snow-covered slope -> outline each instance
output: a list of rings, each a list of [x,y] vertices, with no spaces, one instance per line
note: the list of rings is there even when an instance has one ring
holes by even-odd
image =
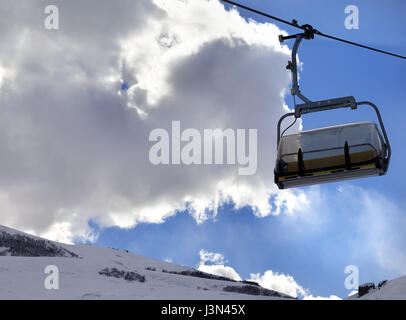
[[[65,247],[51,241],[26,234],[13,229],[2,226],[0,226],[0,256],[19,256],[36,257],[40,256],[61,257],[78,257],[78,255],[66,249]]]
[[[26,234],[0,225],[0,299],[230,299],[234,300],[245,299],[285,299],[290,297],[271,290],[264,289],[254,283],[237,282],[203,273],[194,269],[152,259],[125,251],[89,245],[69,245],[53,242]],[[47,266],[56,266],[59,273],[58,289],[46,289],[45,283],[47,278],[56,274],[45,273]]]
[[[364,295],[360,297],[356,294],[349,297],[348,299],[375,300],[381,299],[384,300],[406,300],[406,275],[398,278],[388,281],[382,285],[370,290],[369,292]]]

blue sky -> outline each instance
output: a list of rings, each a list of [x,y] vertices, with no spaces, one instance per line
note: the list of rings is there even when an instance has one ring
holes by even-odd
[[[310,41],[303,41],[299,53],[300,60],[304,63],[300,76],[301,91],[310,99],[316,100],[352,95],[358,100],[371,100],[380,108],[393,150],[392,161],[387,175],[382,177],[303,188],[305,192],[312,190],[314,198],[320,197],[318,204],[302,217],[283,215],[257,218],[249,207],[235,210],[231,204],[222,206],[216,218],[197,224],[191,215],[181,212],[159,224],[140,224],[129,230],[117,228],[98,229],[97,223],[91,225],[99,231],[99,237],[94,244],[125,249],[143,255],[159,259],[168,259],[177,264],[195,266],[199,263],[199,251],[203,249],[223,254],[229,266],[233,267],[243,278],[249,278],[250,273],[263,273],[267,270],[292,275],[296,282],[316,296],[327,296],[334,294],[344,298],[350,292],[344,286],[344,268],[349,264],[357,265],[360,271],[360,282],[375,281],[400,276],[399,272],[377,261],[371,239],[360,233],[360,229],[377,224],[376,241],[390,238],[393,229],[394,234],[402,234],[405,211],[406,174],[404,168],[406,153],[404,146],[404,86],[406,78],[406,61],[327,39],[318,37]],[[295,18],[302,24],[307,23],[325,33],[406,56],[406,23],[404,19],[406,4],[402,1],[352,1],[294,0],[274,1],[256,0],[244,1],[240,3],[288,20]],[[377,121],[372,109],[361,110],[339,110],[305,116],[303,120],[304,129],[368,120]],[[349,3],[359,7],[360,30],[347,30],[344,26],[344,9]],[[374,198],[378,209],[392,208],[391,212],[381,212],[374,215],[365,215],[366,208],[361,201],[362,196]],[[275,23],[240,9],[241,16],[259,21]],[[299,30],[277,23],[279,27],[291,34]],[[394,239],[400,247],[405,247],[406,238],[401,236]],[[292,97],[286,96],[286,103],[292,107]],[[381,221],[386,223],[387,227],[379,229]],[[287,44],[292,48],[293,41]]]

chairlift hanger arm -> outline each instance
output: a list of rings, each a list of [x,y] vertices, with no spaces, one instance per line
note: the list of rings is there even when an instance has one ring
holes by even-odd
[[[293,96],[297,95],[300,99],[306,103],[312,102],[302,94],[299,88],[298,80],[297,65],[297,60],[296,58],[298,49],[302,40],[305,39],[313,39],[315,30],[311,26],[307,25],[308,27],[304,33],[300,33],[295,35],[287,36],[280,35],[278,40],[282,43],[288,39],[296,39],[292,51],[292,61],[290,61],[286,67],[287,69],[291,70],[292,76],[292,86],[291,93]],[[293,22],[297,24],[296,20]]]
[[[310,25],[307,24],[299,27],[305,31],[303,33],[287,36],[280,35],[279,40],[281,43],[288,39],[296,39],[292,51],[292,61],[289,62],[286,68],[292,71],[292,86],[291,93],[293,96],[297,95],[305,104],[295,104],[295,117],[300,118],[302,114],[327,110],[350,107],[352,109],[356,109],[356,102],[353,96],[332,99],[313,102],[304,96],[300,91],[298,82],[297,61],[296,57],[298,49],[302,40],[305,39],[309,40],[314,38],[314,34],[319,34],[319,31],[315,29]],[[297,21],[294,20],[293,23],[298,26]]]
[[[289,39],[296,39],[292,51],[292,61],[289,62],[286,68],[292,71],[292,86],[291,93],[294,97],[296,95],[305,103],[301,104],[295,104],[295,108],[294,113],[289,113],[282,116],[278,123],[277,141],[279,146],[279,141],[281,136],[280,129],[281,124],[284,119],[289,116],[295,116],[295,118],[300,118],[302,114],[310,113],[341,108],[345,108],[349,107],[352,109],[357,109],[357,104],[354,97],[351,96],[313,102],[304,96],[299,89],[297,67],[297,60],[296,58],[298,49],[303,39],[309,40],[314,38],[314,34],[320,33],[310,25],[307,24],[299,27],[305,31],[303,33],[287,36],[280,35],[279,40],[281,43]],[[297,21],[293,20],[293,24],[298,26]]]
[[[312,101],[305,97],[301,92],[299,88],[298,80],[297,65],[297,58],[296,58],[298,50],[302,40],[305,39],[307,40],[314,39],[314,34],[319,32],[310,25],[307,24],[299,27],[305,32],[297,34],[288,36],[279,35],[279,40],[282,44],[285,40],[292,39],[296,39],[292,51],[292,60],[288,64],[286,68],[291,70],[292,76],[292,86],[291,93],[293,96],[297,95],[301,100],[307,104],[311,103]],[[292,23],[298,27],[297,21],[294,19]]]

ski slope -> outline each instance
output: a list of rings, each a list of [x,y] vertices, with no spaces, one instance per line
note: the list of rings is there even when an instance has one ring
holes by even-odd
[[[376,288],[372,290],[366,294],[360,297],[356,294],[347,298],[350,300],[406,300],[406,275],[398,278],[388,281],[380,288]]]
[[[0,226],[0,299],[167,299],[171,300],[216,299],[232,300],[249,299],[286,299],[291,297],[284,295],[265,296],[223,291],[225,287],[240,288],[249,286],[253,291],[266,290],[254,285],[244,283],[202,278],[188,275],[175,274],[172,272],[197,272],[194,269],[153,259],[125,251],[89,245],[70,245],[53,242],[36,237],[8,228]],[[106,268],[115,268],[121,272],[131,272],[145,277],[145,282],[127,280],[98,273]],[[57,267],[59,272],[59,289],[46,289],[45,280],[51,275],[44,272],[46,267],[51,265]],[[40,253],[44,255],[54,254],[63,256],[11,256],[10,251],[12,246],[20,247],[15,253],[24,250],[25,254]],[[33,247],[27,253],[26,247]],[[267,294],[273,294],[270,290]]]
[[[202,299],[215,300],[289,299],[293,298],[275,291],[264,289],[253,283],[230,281],[220,277],[200,272],[192,268],[161,261],[135,254],[127,251],[90,245],[71,245],[54,242],[27,234],[4,226],[0,226],[0,300],[17,299],[142,299],[154,300],[158,299],[173,300],[198,300]],[[406,299],[406,276],[386,282],[383,286],[374,289],[360,297],[356,294],[346,298],[351,300],[382,299]],[[44,271],[49,266],[56,266],[59,272],[58,283],[58,289],[47,289],[45,283],[50,275]],[[119,275],[126,275],[129,280]]]

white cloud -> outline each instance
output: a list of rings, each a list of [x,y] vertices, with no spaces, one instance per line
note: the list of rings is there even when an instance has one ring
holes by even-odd
[[[229,278],[238,281],[242,280],[236,271],[232,268],[228,266],[225,266],[226,261],[224,257],[221,253],[215,253],[209,252],[203,249],[199,253],[200,257],[200,261],[198,265],[198,270],[208,273]]]
[[[248,280],[256,282],[261,286],[265,288],[289,295],[293,297],[308,300],[339,300],[340,298],[334,295],[327,297],[320,297],[322,296],[313,297],[309,292],[309,290],[304,288],[296,282],[292,276],[267,270],[264,274],[256,273],[257,274],[251,273]],[[199,251],[200,261],[198,265],[198,270],[212,274],[229,278],[240,282],[242,279],[238,273],[231,266],[224,266],[227,262],[223,254],[210,252],[203,249]]]
[[[238,208],[249,204],[258,216],[281,213],[281,205],[289,212],[295,202],[306,203],[305,196],[289,192],[284,193],[273,209],[268,198],[278,193],[273,181],[277,119],[288,110],[283,101],[291,77],[285,66],[290,57],[288,48],[279,44],[277,37],[282,31],[272,24],[261,24],[241,18],[236,10],[226,11],[218,1],[124,0],[117,4],[110,1],[53,1],[59,7],[60,30],[48,31],[43,26],[45,1],[21,2],[7,0],[0,3],[0,38],[5,45],[0,47],[0,63],[4,74],[0,93],[0,149],[2,156],[0,171],[0,206],[8,210],[0,212],[0,223],[69,242],[76,238],[95,239],[88,225],[89,219],[103,227],[114,226],[129,228],[139,223],[161,223],[179,210],[188,209],[198,223],[216,215],[218,206],[231,200]],[[153,166],[148,159],[149,148],[148,135],[155,128],[170,128],[171,120],[180,120],[182,128],[254,128],[258,129],[258,169],[256,175],[243,177],[237,174],[238,166]],[[129,85],[128,91],[119,91],[123,81]]]
[[[5,82],[6,72],[4,68],[3,68],[1,64],[0,65],[0,88],[1,90],[4,80]]]
[[[357,226],[357,233],[352,244],[354,256],[361,256],[367,254],[371,256],[383,270],[389,272],[392,277],[400,276],[406,274],[406,254],[404,250],[404,244],[406,241],[406,222],[405,211],[401,204],[396,203],[391,199],[375,190],[359,188],[346,184],[345,189],[344,196],[352,212],[357,213],[354,222]],[[352,196],[357,193],[356,199]]]
[[[303,194],[296,190],[292,191],[296,193],[293,201],[287,201],[285,206],[283,197],[290,197],[281,193],[277,195],[275,199],[288,215],[289,236],[285,240],[295,241],[304,237],[313,236],[317,233],[322,234],[331,230],[336,234],[340,234],[343,239],[339,242],[328,242],[327,246],[321,245],[321,255],[328,259],[335,248],[345,249],[348,261],[359,261],[360,275],[364,274],[364,268],[373,266],[380,278],[384,273],[386,278],[393,278],[406,274],[406,256],[403,245],[406,241],[406,219],[403,201],[391,197],[372,188],[359,187],[349,183],[340,183],[337,187],[329,189],[316,186],[309,188]],[[376,182],[384,177],[371,178],[371,185]],[[340,230],[337,230],[337,222],[340,226]]]
[[[406,273],[406,255],[403,245],[406,241],[406,217],[403,202],[372,188],[359,187],[350,183],[341,183],[338,187],[330,190],[325,188],[315,187],[308,189],[305,195],[311,206],[306,206],[304,202],[297,208],[293,209],[290,217],[292,232],[297,237],[301,234],[320,232],[324,232],[330,229],[336,228],[337,220],[342,226],[342,230],[336,231],[341,233],[344,237],[342,243],[335,243],[334,246],[346,247],[348,259],[371,265],[373,263],[383,271],[388,278],[401,276]],[[384,177],[371,178],[371,186],[375,182]],[[325,256],[331,255],[331,248],[326,247]],[[301,198],[298,194],[296,200]],[[360,268],[360,273],[364,272]]]
[[[346,248],[347,259],[357,261],[364,262],[368,265],[374,264],[390,278],[401,276],[406,273],[406,256],[403,245],[406,241],[406,217],[403,202],[389,196],[372,188],[359,187],[350,183],[341,183],[335,188],[330,189],[319,186],[308,187],[305,192],[298,190],[292,190],[294,197],[289,200],[290,194],[280,193],[275,196],[274,200],[284,212],[288,214],[289,232],[292,236],[293,240],[324,233],[330,230],[335,230],[344,237],[341,243],[334,243],[333,247]],[[320,253],[328,259],[331,254],[331,241],[328,246],[321,246],[325,251]],[[384,179],[383,177],[371,178],[371,186],[380,179]],[[338,222],[342,226],[340,231],[336,229]]]
[[[207,251],[203,249],[201,249],[199,253],[200,259],[200,265],[208,262],[209,263],[218,265],[221,264],[225,264],[226,262],[225,258],[223,257],[225,256],[220,253],[215,253]]]
[[[273,272],[272,270],[268,270],[262,275],[258,273],[250,275],[250,281],[254,281],[258,283],[263,287],[272,290],[287,294],[293,297],[298,298],[305,300],[342,300],[338,296],[332,295],[328,297],[314,296],[310,294],[308,289],[303,288],[302,286],[298,284],[292,276],[281,273]]]
[[[232,267],[221,265],[200,265],[198,268],[200,271],[228,278],[238,281],[242,280],[241,278],[238,274]]]
[[[254,281],[258,283],[263,287],[272,290],[287,294],[295,298],[299,296],[306,296],[306,290],[298,284],[296,282],[292,276],[283,274],[275,273],[271,270],[268,270],[262,275],[258,273],[250,275],[250,281]]]

